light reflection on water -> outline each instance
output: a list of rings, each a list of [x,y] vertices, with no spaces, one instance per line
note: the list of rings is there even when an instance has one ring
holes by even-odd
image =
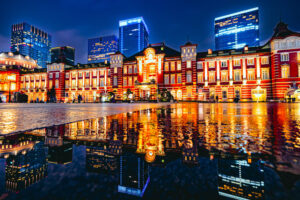
[[[130,196],[142,196],[146,199],[198,199],[205,196],[209,199],[226,197],[231,198],[238,196],[253,199],[278,199],[295,198],[300,191],[300,161],[299,157],[300,139],[299,130],[300,126],[300,104],[278,104],[274,103],[210,104],[186,103],[172,105],[158,109],[151,109],[87,120],[25,132],[21,134],[2,137],[0,141],[0,154],[6,161],[6,166],[1,168],[5,176],[0,177],[0,192],[7,194],[9,198],[20,198],[29,194],[36,198],[48,198],[53,197],[68,198],[75,197],[80,199],[85,198],[92,199],[92,195],[99,195],[105,198],[124,198],[124,193]],[[38,190],[43,191],[38,194],[33,193]],[[80,191],[76,188],[85,188]],[[56,190],[50,190],[55,186]]]

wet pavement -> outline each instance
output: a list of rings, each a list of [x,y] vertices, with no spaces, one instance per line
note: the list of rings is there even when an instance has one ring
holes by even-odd
[[[48,127],[0,137],[0,198],[11,199],[153,199],[294,199],[300,199],[300,104],[257,103],[223,104],[179,103],[158,108],[154,108],[89,119],[66,124]]]
[[[132,104],[126,103],[99,103],[97,104],[0,104],[0,134],[8,134],[12,132],[20,131],[24,131],[30,129],[55,125],[81,120],[99,117],[103,117],[109,115],[138,110],[150,108],[154,108],[162,106],[167,103],[154,104],[156,103],[136,103]]]

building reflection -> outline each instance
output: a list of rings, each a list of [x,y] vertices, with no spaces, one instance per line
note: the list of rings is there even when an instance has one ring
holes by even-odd
[[[233,199],[264,199],[264,168],[259,161],[254,163],[250,163],[245,160],[218,159],[218,192],[221,197]]]
[[[134,154],[125,153],[127,154],[123,154],[120,158],[120,175],[119,179],[118,192],[121,193],[135,196],[142,197],[150,181],[149,169],[149,165],[139,156]]]
[[[27,151],[22,151],[22,153],[18,153],[15,155],[10,155],[6,160],[5,176],[6,188],[9,191],[17,192],[28,187],[29,186],[39,181],[44,178],[47,174],[47,168],[46,153],[42,142],[37,142],[31,150]]]

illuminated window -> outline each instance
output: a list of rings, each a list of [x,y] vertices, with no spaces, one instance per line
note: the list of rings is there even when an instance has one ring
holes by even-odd
[[[83,81],[84,80],[80,79],[78,81],[78,87],[81,88],[83,87]]]
[[[127,86],[127,78],[125,76],[123,80],[123,85],[126,86]]]
[[[175,71],[175,62],[171,62],[171,71]]]
[[[241,71],[239,70],[234,70],[234,80],[236,81],[240,81],[241,79]]]
[[[66,80],[65,83],[65,87],[68,88],[69,88],[69,80]]]
[[[104,79],[102,77],[100,80],[100,87],[103,87],[104,85]]]
[[[191,61],[187,61],[187,68],[191,68]]]
[[[192,81],[192,72],[190,71],[189,70],[186,74],[186,79],[187,83],[191,83]]]
[[[56,72],[56,78],[59,78],[59,72]]]
[[[241,64],[240,63],[240,59],[235,59],[234,62],[234,66],[240,66]]]
[[[76,80],[72,80],[72,88],[75,88],[76,86]]]
[[[254,58],[250,58],[248,59],[247,60],[247,65],[254,65]]]
[[[203,62],[198,62],[197,65],[197,69],[203,69]]]
[[[209,74],[209,82],[215,82],[215,72],[214,71],[210,71]]]
[[[221,71],[221,81],[224,82],[228,82],[228,71]]]
[[[98,79],[94,78],[92,80],[92,87],[96,87],[97,85],[97,80]]]
[[[81,79],[82,75],[82,72],[79,72],[79,76]]]
[[[199,83],[203,82],[203,73],[202,72],[198,72],[197,75],[197,82]]]
[[[127,66],[125,66],[124,69],[124,74],[127,74]]]
[[[169,71],[169,63],[167,61],[165,64],[165,71]]]
[[[261,59],[261,63],[262,65],[269,64],[269,58],[267,57],[262,57]]]
[[[117,73],[117,67],[114,68],[114,73]]]
[[[177,74],[177,83],[182,83],[181,74]]]
[[[254,69],[248,69],[247,72],[247,79],[250,80],[255,80],[255,73]]]
[[[104,74],[104,70],[102,68],[100,71],[100,75],[103,76]]]
[[[53,87],[53,81],[51,81],[53,80],[49,81],[49,89],[52,89]]]
[[[179,62],[177,62],[177,70],[181,70],[181,63]]]
[[[164,75],[164,82],[165,84],[169,84],[169,75]]]
[[[86,77],[89,77],[90,74],[88,73],[90,72],[86,72]]]
[[[137,67],[138,66],[134,65],[134,73],[137,73]]]
[[[227,61],[221,61],[221,67],[227,67]]]
[[[132,86],[132,77],[128,77],[128,86]]]
[[[53,78],[53,74],[51,73],[49,73],[49,78],[52,79]]]
[[[210,68],[214,68],[215,66],[215,62],[213,61],[208,63],[209,67]]]
[[[16,83],[11,83],[10,88],[11,86],[10,90],[12,91],[16,90]]]
[[[97,76],[97,71],[95,70],[93,70],[93,76]]]
[[[282,53],[281,56],[281,61],[289,61],[289,54],[287,53]]]
[[[289,67],[290,66],[282,66],[281,68],[281,72],[282,78],[288,78],[290,76]]]
[[[89,79],[85,79],[85,87],[90,87],[90,84]]]
[[[267,68],[262,68],[262,80],[266,80],[269,79],[269,69]]]
[[[175,74],[172,74],[171,77],[171,84],[175,84]],[[174,68],[175,68],[175,67],[174,66]]]
[[[69,79],[69,73],[66,73],[65,76],[66,79]]]
[[[118,81],[116,76],[114,76],[113,83],[114,86],[117,86],[118,85]]]
[[[132,67],[130,65],[128,68],[128,73],[131,74],[132,74]]]

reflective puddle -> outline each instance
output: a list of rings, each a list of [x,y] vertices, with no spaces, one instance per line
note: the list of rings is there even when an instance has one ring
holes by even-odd
[[[11,135],[0,136],[0,199],[154,199],[300,199],[300,104],[253,103],[231,104],[209,104],[186,103],[182,104],[174,104],[164,107],[126,113],[33,130]]]

